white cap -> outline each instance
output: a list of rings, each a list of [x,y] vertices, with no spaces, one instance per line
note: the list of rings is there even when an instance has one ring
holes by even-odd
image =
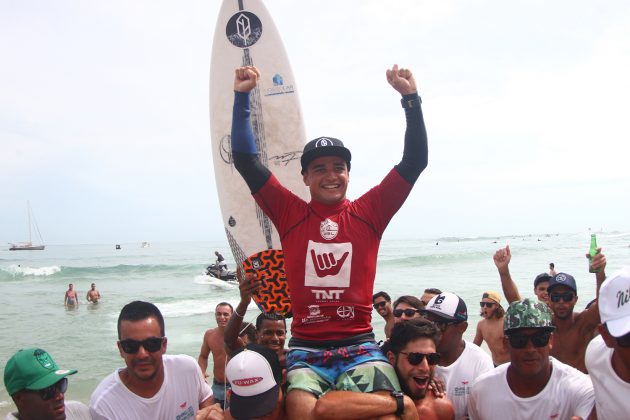
[[[605,323],[610,334],[615,337],[620,337],[630,332],[630,267],[624,267],[614,273],[605,280],[600,289],[598,305],[602,324]]]
[[[444,292],[432,297],[422,312],[429,312],[446,319],[460,321],[467,321],[467,308],[465,302],[460,297],[453,293],[448,292]]]

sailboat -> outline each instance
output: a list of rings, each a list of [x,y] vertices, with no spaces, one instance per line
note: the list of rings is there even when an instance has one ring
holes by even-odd
[[[28,242],[22,242],[14,244],[9,244],[12,246],[8,249],[12,251],[19,250],[45,250],[45,245],[43,244],[43,240],[36,221],[29,202],[27,202],[27,207],[29,230],[29,238]],[[32,240],[32,231],[33,223],[38,236],[40,241],[40,245],[33,245]]]

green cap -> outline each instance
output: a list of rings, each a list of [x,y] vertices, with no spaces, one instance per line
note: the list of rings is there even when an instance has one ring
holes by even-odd
[[[512,302],[506,311],[504,321],[504,330],[506,333],[511,330],[526,328],[543,328],[552,331],[556,329],[552,324],[553,313],[544,302],[536,301],[535,302],[529,299],[523,299],[525,300]]]
[[[5,367],[4,374],[4,383],[9,395],[12,395],[21,390],[38,390],[46,388],[54,384],[69,375],[77,373],[77,370],[61,370],[46,351],[38,348],[28,348],[20,350],[9,359]]]

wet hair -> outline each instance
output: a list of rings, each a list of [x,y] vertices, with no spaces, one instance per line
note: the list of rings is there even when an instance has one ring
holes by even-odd
[[[256,329],[253,324],[249,323],[250,322],[246,322],[242,324],[241,332],[240,330],[239,335],[239,337],[242,337],[246,335],[248,338],[249,342],[254,343],[256,342],[257,338],[257,333]]]
[[[391,302],[391,298],[389,294],[388,293],[383,291],[379,291],[372,296],[372,302],[374,302],[377,298],[382,297],[388,302]]]
[[[286,330],[286,319],[280,315],[273,313],[261,313],[256,319],[256,330],[259,331],[262,329],[262,325],[264,320],[277,321],[283,321]]]
[[[555,267],[555,265],[552,261],[549,265],[551,269],[554,269]]]
[[[394,324],[389,341],[391,350],[394,354],[398,354],[409,342],[422,338],[428,338],[432,340],[437,347],[438,344],[441,338],[441,333],[434,323],[424,318],[413,318]]]
[[[428,294],[438,295],[442,293],[443,292],[439,289],[435,288],[428,288],[424,290],[424,293],[430,293]]]
[[[419,310],[424,309],[424,305],[423,305],[421,300],[414,296],[408,295],[404,295],[402,296],[401,296],[394,302],[393,306],[394,310],[400,303],[405,303],[414,308]]]
[[[221,302],[217,304],[215,308],[215,312],[221,306],[228,306],[232,312],[234,311],[233,307],[230,303],[226,302]]]
[[[165,336],[165,328],[164,319],[158,308],[153,304],[149,302],[139,301],[134,301],[129,303],[123,307],[118,318],[117,326],[118,336],[119,340],[121,337],[121,325],[122,321],[138,321],[153,317],[158,321],[160,328],[160,333],[162,337]]]

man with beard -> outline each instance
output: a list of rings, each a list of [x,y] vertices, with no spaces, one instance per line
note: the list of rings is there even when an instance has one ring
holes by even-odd
[[[495,367],[510,360],[509,355],[503,345],[503,341],[504,335],[503,331],[504,315],[504,310],[500,303],[500,295],[494,291],[487,291],[483,293],[480,303],[481,310],[480,314],[483,319],[478,322],[476,333],[473,343],[480,347],[485,340],[490,350]]]
[[[549,281],[547,290],[549,297],[548,305],[553,313],[553,323],[555,327],[554,338],[556,345],[551,348],[551,355],[558,360],[588,374],[585,364],[585,353],[588,344],[593,337],[600,322],[599,311],[597,301],[582,312],[572,312],[578,300],[576,281],[574,277],[565,273],[559,273]],[[518,290],[509,273],[508,266],[512,256],[508,245],[506,248],[498,250],[493,257],[500,275],[504,295],[509,303],[521,300]],[[605,278],[606,257],[601,252],[601,248],[597,248],[597,254],[592,258],[591,266],[599,271],[596,274],[596,300],[599,293],[599,289]]]
[[[117,326],[119,340],[117,344],[121,356],[125,361],[126,367],[117,370],[105,378],[97,387],[91,396],[90,409],[93,419],[121,420],[126,419],[206,419],[223,418],[223,412],[214,402],[211,388],[204,380],[200,367],[192,357],[185,355],[165,355],[167,344],[163,316],[156,306],[148,302],[134,301],[124,306],[119,316]]]
[[[575,369],[549,356],[554,341],[552,333],[555,328],[552,324],[552,314],[548,306],[543,303],[526,300],[511,303],[507,310],[504,323],[505,345],[510,354],[510,364],[504,364],[481,376],[474,382],[468,402],[470,416],[474,419],[495,420],[508,418],[516,420],[547,419],[587,419],[591,413],[594,405],[594,394],[590,377]]]
[[[326,419],[339,418],[340,412],[344,419],[363,419],[395,415],[403,419],[444,420],[454,419],[454,411],[452,403],[448,399],[435,397],[429,385],[434,376],[440,356],[436,349],[441,335],[439,329],[431,322],[423,318],[416,318],[395,323],[390,340],[391,348],[387,355],[397,374],[404,396],[392,391],[392,396],[358,393],[346,391],[330,391],[317,401],[313,417],[317,419]]]
[[[217,324],[217,328],[209,329],[205,332],[202,345],[198,359],[198,363],[204,376],[208,376],[206,372],[210,352],[212,353],[213,361],[213,379],[212,390],[215,401],[224,407],[226,389],[225,366],[227,356],[224,347],[224,335],[227,323],[233,312],[233,306],[226,302],[220,302],[215,309],[215,319]]]
[[[391,304],[391,297],[385,291],[380,291],[373,295],[372,300],[373,304],[372,306],[385,321],[386,323],[384,329],[386,339],[390,338],[392,329],[394,324],[394,317]]]

